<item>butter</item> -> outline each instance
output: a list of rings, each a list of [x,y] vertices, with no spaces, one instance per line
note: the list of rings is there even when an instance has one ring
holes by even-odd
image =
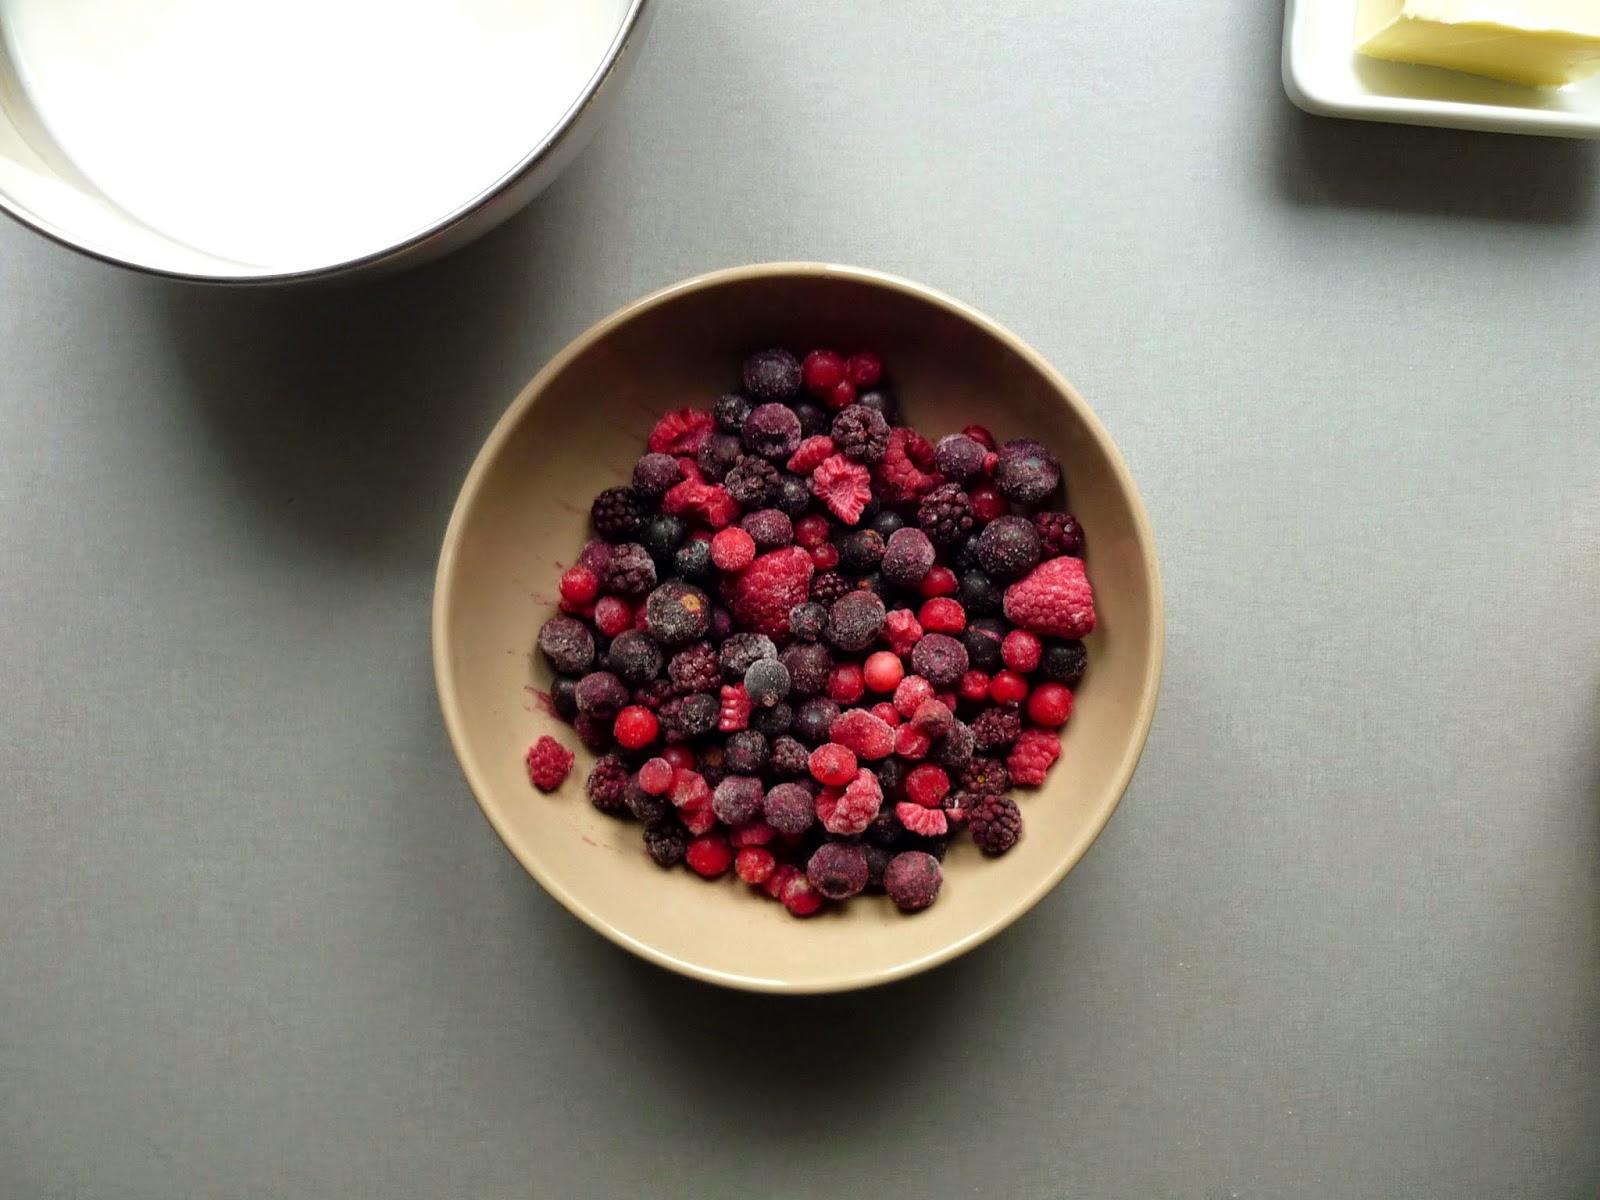
[[[1560,86],[1600,70],[1600,0],[1361,0],[1357,25],[1357,49],[1362,54],[1380,59],[1442,67],[1533,86]]]

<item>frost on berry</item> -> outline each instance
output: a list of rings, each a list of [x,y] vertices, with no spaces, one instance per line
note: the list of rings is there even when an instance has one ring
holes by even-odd
[[[678,455],[694,455],[714,427],[714,418],[709,411],[686,408],[665,414],[657,423],[647,440],[650,452]]]
[[[867,468],[851,461],[842,455],[834,454],[819,464],[812,473],[811,490],[838,519],[848,525],[856,525],[867,503],[872,499],[871,476]]]
[[[871,771],[862,769],[844,790],[826,789],[817,797],[816,812],[825,829],[840,836],[853,836],[863,832],[882,807],[883,796],[877,778]]]
[[[1030,786],[1042,785],[1051,766],[1059,759],[1061,752],[1059,737],[1055,732],[1030,727],[1019,735],[1007,758],[1007,769],[1012,783]]]
[[[942,836],[948,832],[949,826],[948,818],[942,809],[925,807],[910,801],[902,801],[895,806],[895,815],[908,831],[926,837],[935,837]]]

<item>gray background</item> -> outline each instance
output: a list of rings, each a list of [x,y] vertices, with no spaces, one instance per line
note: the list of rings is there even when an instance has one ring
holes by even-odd
[[[1318,121],[1292,111],[1276,83],[1280,13],[1273,3],[719,3],[667,2],[625,104],[574,170],[518,220],[452,259],[379,284],[280,294],[222,293],[136,279],[0,226],[0,627],[5,637],[0,736],[0,1194],[6,1197],[839,1196],[1585,1196],[1600,1194],[1600,569],[1599,220],[1592,146]],[[477,813],[442,735],[429,672],[428,615],[435,552],[460,478],[495,417],[546,357],[597,317],[649,288],[713,266],[780,257],[820,257],[892,269],[955,292],[1021,331],[1079,383],[1121,444],[1149,505],[1163,560],[1170,622],[1166,682],[1150,745],[1124,806],[1080,868],[1017,928],[950,968],[875,994],[800,1001],[723,994],[639,964],[582,928],[526,878]]]

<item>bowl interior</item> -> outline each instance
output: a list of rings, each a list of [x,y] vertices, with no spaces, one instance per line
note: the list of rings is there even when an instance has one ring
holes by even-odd
[[[467,483],[447,538],[436,601],[436,655],[443,706],[459,756],[487,816],[519,859],[565,905],[609,937],[657,962],[715,982],[767,990],[820,991],[885,982],[946,959],[983,940],[1031,906],[1077,861],[1113,811],[1142,748],[1154,704],[1161,645],[1160,597],[1153,552],[1139,499],[1103,429],[1065,384],[1014,338],[944,298],[884,277],[826,268],[754,268],[690,282],[626,310],[575,342],[524,393],[492,436]],[[978,420],[1002,437],[1038,436],[1062,457],[1072,506],[1086,528],[1100,623],[1059,764],[1043,789],[1018,791],[1026,835],[1010,855],[988,862],[964,839],[949,852],[943,894],[931,910],[906,918],[879,896],[802,923],[730,879],[708,884],[684,870],[661,872],[643,855],[639,826],[599,815],[582,796],[587,753],[559,794],[544,797],[529,787],[521,759],[528,744],[543,732],[577,748],[576,736],[538,702],[550,671],[531,649],[540,623],[552,612],[558,576],[586,539],[587,503],[599,489],[626,480],[656,416],[669,409],[706,403],[734,384],[743,354],[766,345],[872,347],[882,353],[909,421],[932,438]]]

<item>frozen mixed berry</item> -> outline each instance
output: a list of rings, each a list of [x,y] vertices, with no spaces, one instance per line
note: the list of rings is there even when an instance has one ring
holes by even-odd
[[[786,349],[774,348],[753,353],[744,362],[740,373],[744,392],[758,403],[792,401],[801,391],[802,375],[800,360]]]
[[[781,783],[768,790],[763,803],[764,820],[781,834],[788,836],[798,836],[811,827],[816,820],[816,808],[813,793],[801,783]]]
[[[822,637],[827,627],[828,609],[820,603],[808,601],[794,607],[789,614],[789,626],[791,634],[797,639],[812,643]]]
[[[723,481],[724,486],[732,498],[747,508],[761,508],[775,494],[779,476],[777,468],[763,458],[749,453],[740,458],[728,471]]]
[[[865,692],[864,674],[861,667],[851,662],[836,664],[828,678],[827,691],[829,698],[843,705],[853,704],[860,700]]]
[[[632,486],[636,497],[651,504],[658,503],[668,490],[682,480],[682,471],[676,458],[669,454],[650,452],[641,457],[635,464],[632,475]]]
[[[947,546],[953,544],[971,530],[974,520],[970,503],[966,493],[958,483],[947,483],[935,487],[922,498],[917,509],[918,524],[936,546]]]
[[[1039,637],[1025,630],[1017,629],[1007,633],[1002,643],[1002,659],[1008,668],[1022,674],[1030,674],[1040,665],[1043,647]]]
[[[791,678],[788,670],[777,658],[767,657],[753,662],[747,670],[744,679],[745,688],[754,706],[771,708],[788,697],[791,686]]]
[[[730,772],[755,775],[764,770],[767,764],[769,751],[767,737],[756,730],[747,729],[730,733],[723,746],[725,763]]]
[[[959,602],[947,597],[936,597],[926,601],[918,611],[918,622],[926,633],[961,634],[966,626],[966,611]]]
[[[1039,668],[1040,673],[1045,679],[1063,684],[1070,688],[1076,688],[1083,678],[1087,665],[1087,652],[1082,642],[1075,639],[1046,641]]]
[[[594,572],[599,576],[603,574],[603,570],[611,555],[613,547],[601,538],[594,538],[585,543],[580,552],[577,564]]]
[[[675,866],[683,861],[688,842],[687,833],[675,819],[665,819],[652,824],[645,830],[644,839],[648,855],[657,865],[665,868]]]
[[[583,745],[591,751],[597,753],[605,751],[611,744],[611,720],[599,717],[580,711],[573,719],[573,727]]]
[[[709,597],[699,588],[677,581],[669,581],[654,589],[645,603],[646,627],[651,636],[668,646],[683,645],[705,636],[710,627],[712,606]]]
[[[816,814],[819,821],[828,832],[844,837],[851,837],[861,834],[880,810],[884,796],[873,771],[862,768],[842,790],[825,787],[816,799]]]
[[[629,784],[624,794],[624,805],[629,814],[635,819],[648,826],[664,819],[672,813],[672,806],[665,796],[653,794],[643,789],[634,778]]]
[[[577,716],[576,692],[577,680],[569,677],[559,676],[552,680],[550,691],[551,706],[556,715],[570,722]]]
[[[919,641],[911,652],[911,668],[936,688],[953,687],[970,666],[966,649],[960,641],[948,634],[928,633]]]
[[[709,411],[685,408],[664,414],[657,422],[647,440],[648,449],[652,452],[660,452],[676,455],[692,455],[714,427],[714,421]]]
[[[631,780],[628,770],[621,758],[614,754],[606,754],[598,758],[587,779],[585,786],[586,794],[595,808],[607,813],[617,813],[625,811],[625,794]]]
[[[793,524],[788,514],[777,508],[764,508],[748,514],[740,520],[739,527],[752,538],[758,551],[764,552],[781,548],[792,544],[794,537]]]
[[[720,708],[717,699],[706,693],[701,692],[675,698],[664,705],[658,714],[666,740],[677,742],[689,741],[709,733],[717,727]]]
[[[740,828],[730,831],[729,838],[731,844],[737,848],[770,845],[778,836],[778,832],[763,819],[758,817]]]
[[[938,739],[947,734],[954,726],[955,718],[950,708],[940,699],[930,699],[920,704],[910,719],[912,726],[919,732],[932,739]]]
[[[779,777],[794,778],[807,774],[809,770],[809,753],[804,745],[794,737],[786,734],[773,737],[770,747],[768,765],[771,772]]]
[[[702,877],[710,879],[719,877],[729,869],[733,860],[733,850],[725,838],[712,834],[707,834],[696,838],[689,843],[685,853],[685,861],[689,867]]]
[[[542,735],[528,750],[525,761],[530,781],[535,787],[544,792],[552,792],[561,786],[570,771],[574,761],[574,755],[550,735]]]
[[[900,587],[915,588],[928,573],[936,559],[936,549],[926,533],[919,529],[907,527],[896,531],[889,537],[880,569],[889,582]]]
[[[580,713],[605,722],[611,722],[631,698],[630,692],[617,676],[609,672],[595,671],[584,676],[578,683],[574,696]]]
[[[848,580],[838,571],[821,571],[814,576],[811,583],[810,596],[818,604],[828,606],[852,590]]]
[[[588,669],[594,662],[596,650],[593,636],[586,625],[573,617],[558,615],[547,620],[541,628],[538,638],[538,648],[554,670],[564,675],[576,675]]]
[[[1005,498],[1015,503],[1030,505],[1037,504],[1049,497],[1060,483],[1061,475],[1059,464],[1053,455],[1039,442],[1031,439],[1016,439],[1006,443],[999,449],[995,475],[995,485]]]
[[[984,853],[990,855],[1004,854],[1016,844],[1022,834],[1022,815],[1015,802],[1004,796],[986,796],[974,806],[968,814],[969,826],[973,840]]]
[[[1033,521],[1041,539],[1044,557],[1048,558],[1062,556],[1082,557],[1085,549],[1084,533],[1077,519],[1071,514],[1055,511],[1041,511],[1034,514]]]
[[[765,794],[761,781],[757,776],[742,774],[729,774],[717,785],[713,793],[713,810],[720,821],[731,827],[741,826],[753,820],[761,813]]]
[[[653,795],[663,795],[671,789],[675,769],[669,760],[663,756],[657,756],[649,759],[641,765],[636,775],[636,781],[641,788]]]
[[[1045,682],[1037,686],[1028,697],[1026,707],[1028,719],[1038,726],[1049,729],[1055,729],[1067,723],[1073,711],[1074,700],[1072,691],[1060,683]]]
[[[983,477],[988,449],[965,433],[954,433],[941,438],[935,447],[934,459],[936,470],[949,479],[962,484]]]
[[[918,586],[918,593],[925,598],[953,597],[959,589],[959,580],[954,571],[948,567],[936,563]]]
[[[915,614],[908,609],[896,609],[886,613],[885,624],[885,637],[894,653],[901,656],[909,655],[913,647],[924,636],[924,631]]]
[[[707,483],[701,478],[691,478],[673,487],[661,501],[662,511],[675,515],[691,516],[714,529],[723,527],[739,515],[739,505],[719,483]]]
[[[895,752],[900,758],[914,762],[920,761],[926,757],[931,747],[931,739],[907,722],[895,728]]]
[[[1007,749],[1014,743],[1021,731],[1021,717],[1013,708],[994,707],[984,711],[972,723],[976,749],[986,754]]]
[[[834,454],[817,466],[811,476],[811,491],[838,520],[848,525],[855,525],[860,521],[872,499],[871,476],[866,467],[852,461],[841,454]]]
[[[778,489],[770,501],[775,508],[792,518],[797,518],[805,513],[810,504],[811,496],[807,481],[793,475],[784,474],[780,476]]]
[[[639,535],[640,541],[657,565],[659,573],[662,569],[670,569],[674,562],[677,549],[684,543],[688,533],[688,527],[684,521],[677,517],[665,514],[654,514],[646,519]]]
[[[834,417],[831,428],[831,437],[839,452],[855,461],[868,464],[876,463],[883,458],[888,446],[890,427],[884,416],[870,408],[852,405]]]
[[[969,664],[976,669],[991,674],[1002,667],[1004,639],[1008,632],[1008,627],[1003,621],[985,616],[971,622],[962,635],[962,641],[968,652]]]
[[[763,403],[754,409],[743,425],[741,436],[746,452],[768,460],[786,461],[796,450],[802,438],[800,422],[793,410],[781,403]]]
[[[836,446],[831,436],[824,434],[805,437],[785,464],[789,471],[801,476],[808,476],[824,461],[836,452]]]
[[[883,884],[890,898],[902,912],[915,912],[928,908],[937,899],[942,883],[942,869],[938,860],[930,854],[919,851],[905,851],[891,859],[884,871]]]
[[[796,643],[784,649],[778,659],[789,672],[791,692],[802,697],[814,696],[827,690],[834,667],[832,656],[826,645],[819,643]]]
[[[863,384],[857,384],[858,390],[856,401],[857,406],[868,408],[881,414],[893,426],[899,417],[899,406],[893,394],[882,387]]]
[[[933,759],[948,770],[955,771],[963,770],[973,757],[976,745],[975,736],[969,724],[955,719],[946,733],[936,738],[929,751]]]
[[[895,804],[896,816],[910,833],[923,838],[942,838],[949,830],[949,819],[941,806],[927,807],[908,800]]]
[[[903,515],[894,509],[881,509],[876,515],[869,519],[868,527],[878,533],[887,541],[897,530],[906,527],[908,523]]]
[[[828,430],[831,418],[827,410],[820,405],[810,400],[801,400],[794,403],[793,409],[801,424],[802,437],[811,437],[825,434]]]
[[[738,849],[735,854],[734,867],[735,873],[741,881],[752,886],[763,884],[771,876],[777,865],[775,857],[771,851],[759,846],[745,846]]]
[[[811,554],[814,564],[819,570],[830,571],[838,567],[840,563],[840,555],[837,546],[831,543],[826,543],[813,548]]]
[[[826,637],[834,647],[849,652],[858,652],[872,644],[884,629],[886,611],[883,601],[874,593],[862,591],[852,591],[835,600],[830,609]]]
[[[969,494],[975,519],[979,522],[988,522],[1005,515],[1011,510],[1009,504],[992,483],[982,483],[973,487]]]
[[[829,734],[832,744],[845,748],[857,758],[872,761],[884,759],[893,751],[895,739],[894,729],[879,717],[863,709],[853,709],[840,714],[831,724]]]
[[[717,532],[710,542],[712,561],[719,570],[730,572],[742,571],[752,563],[756,555],[756,543],[753,536],[742,528],[728,527]]]
[[[986,755],[976,755],[960,770],[958,778],[962,789],[976,795],[1002,795],[1011,787],[1008,769],[1001,759]]]
[[[749,717],[754,707],[742,682],[735,684],[722,686],[719,695],[719,715],[717,728],[724,733],[734,732],[748,728]]]
[[[937,478],[927,472],[932,466],[932,447],[922,436],[903,426],[891,429],[888,446],[883,459],[876,467],[874,472],[881,498],[891,504],[907,503],[914,500],[935,486]]]
[[[668,677],[680,693],[714,692],[718,687],[720,682],[717,653],[708,642],[698,642],[674,654],[667,664]]]
[[[672,573],[686,581],[698,583],[708,583],[715,573],[708,540],[691,539],[678,548],[674,555]]]
[[[891,693],[898,685],[905,675],[904,665],[899,655],[890,651],[879,651],[869,656],[863,667],[863,676],[869,690],[880,693]]]
[[[803,702],[796,711],[793,733],[803,743],[815,746],[830,739],[832,723],[840,716],[840,705],[825,697],[817,696]]]
[[[605,489],[597,495],[591,506],[591,521],[596,533],[612,543],[630,541],[636,536],[642,524],[641,506],[638,497],[631,487],[618,486]]]
[[[894,692],[893,701],[895,707],[902,717],[908,719],[913,716],[921,704],[935,697],[935,687],[928,679],[920,675],[909,675],[901,681]]]
[[[655,740],[658,730],[658,717],[649,708],[638,705],[630,705],[623,708],[616,717],[613,728],[613,738],[627,750],[641,750]]]
[[[563,602],[582,606],[593,603],[597,597],[599,589],[599,580],[597,575],[587,567],[576,565],[564,571],[558,587]]]
[[[807,863],[806,874],[811,886],[828,899],[842,901],[858,894],[866,889],[869,874],[866,852],[860,845],[832,842],[818,846]]]
[[[632,629],[625,631],[612,640],[606,655],[606,666],[625,683],[635,688],[656,678],[661,672],[665,663],[665,657],[659,644],[645,632]]]
[[[827,787],[842,788],[855,778],[858,768],[856,754],[848,748],[835,742],[827,742],[813,750],[809,757],[809,769],[812,776],[820,783]]]
[[[925,808],[937,807],[950,790],[950,779],[945,770],[933,764],[923,763],[914,768],[907,774],[904,787],[906,797],[912,803]]]
[[[846,360],[834,350],[817,349],[809,352],[802,361],[802,380],[805,390],[815,396],[826,397],[842,382],[846,380]]]
[[[1028,696],[1029,685],[1026,679],[1016,672],[1006,669],[995,673],[990,682],[990,699],[995,703],[1001,705],[1018,705]]]
[[[1083,560],[1070,557],[1060,557],[1043,562],[1024,578],[1007,588],[1004,599],[1005,616],[1012,622],[1039,635],[1074,639],[1083,637],[1095,629],[1096,617],[1092,588],[1086,576]]]
[[[842,570],[855,574],[864,574],[878,569],[882,562],[886,547],[886,541],[882,534],[873,529],[864,529],[851,532],[842,537],[837,544],[839,556],[839,565]]]
[[[788,615],[794,606],[807,599],[814,567],[809,555],[797,545],[759,555],[752,565],[725,585],[725,595],[738,627],[777,639],[787,635]]]
[[[722,433],[710,435],[702,444],[695,460],[705,478],[715,483],[724,482],[729,472],[744,455],[743,445],[738,437]]]
[[[718,428],[725,433],[738,435],[744,422],[754,407],[750,400],[738,393],[728,393],[719,397],[712,406],[712,414]]]
[[[798,918],[809,917],[819,911],[825,903],[824,897],[812,887],[805,874],[797,872],[786,879],[779,894],[779,899],[789,913]]]
[[[1028,786],[1041,786],[1050,768],[1061,756],[1060,736],[1053,730],[1029,729],[1022,732],[1008,755],[1007,767],[1012,783]]]
[[[657,575],[654,561],[644,546],[631,542],[615,546],[601,573],[602,591],[613,595],[630,598],[642,597],[656,585]]]
[[[722,678],[730,683],[743,682],[746,673],[753,664],[763,659],[777,659],[778,648],[772,639],[763,634],[755,633],[734,633],[724,639],[717,651],[716,655]]]
[[[753,708],[749,722],[749,727],[767,736],[769,740],[781,734],[787,733],[792,727],[794,718],[794,711],[791,705],[781,702],[766,706],[757,706]]]
[[[1004,516],[990,522],[979,536],[976,551],[982,570],[992,578],[1000,580],[1016,579],[1030,572],[1040,561],[1041,547],[1037,531],[1031,522],[1021,517]]]

